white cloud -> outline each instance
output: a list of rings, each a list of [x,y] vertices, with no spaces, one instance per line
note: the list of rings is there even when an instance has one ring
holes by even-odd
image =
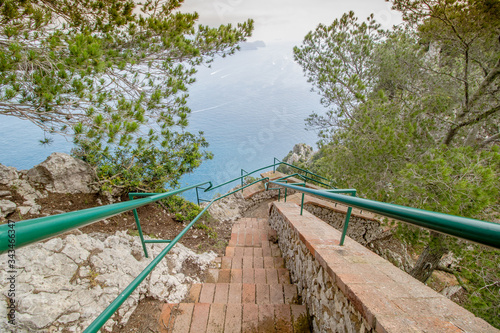
[[[251,17],[255,20],[255,29],[252,40],[262,40],[266,42],[281,41],[293,41],[300,42],[308,31],[314,30],[319,23],[328,24],[349,10],[353,10],[360,19],[366,18],[370,13],[374,13],[377,19],[386,29],[401,22],[401,14],[390,10],[391,3],[381,0],[353,0],[349,1],[333,0],[311,0],[307,1],[301,0],[186,0],[180,9],[184,12],[192,12],[197,11],[200,15],[200,23],[212,26],[218,26],[222,24],[242,22]]]

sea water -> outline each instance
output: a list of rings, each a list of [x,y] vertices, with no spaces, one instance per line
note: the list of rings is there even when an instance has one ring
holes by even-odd
[[[210,146],[208,150],[214,154],[214,159],[205,162],[191,174],[182,177],[181,186],[197,184],[201,182],[210,181],[215,185],[239,176],[242,169],[249,171],[272,164],[274,157],[281,159],[289,152],[295,143],[306,143],[314,146],[317,139],[316,133],[305,129],[305,118],[314,111],[323,112],[319,95],[310,91],[311,85],[304,76],[301,67],[293,61],[293,44],[273,44],[262,47],[262,43],[248,44],[233,56],[217,59],[212,63],[211,68],[204,66],[200,67],[196,76],[196,81],[189,89],[188,105],[192,111],[189,128],[191,132],[203,131]],[[0,116],[0,163],[20,169],[28,169],[41,162],[54,151],[70,153],[72,146],[71,139],[52,135],[52,145],[40,145],[39,140],[44,138],[43,132],[29,122],[12,117]],[[237,182],[202,195],[205,200],[217,193],[224,193],[239,183]],[[197,198],[193,190],[183,195],[193,201]]]

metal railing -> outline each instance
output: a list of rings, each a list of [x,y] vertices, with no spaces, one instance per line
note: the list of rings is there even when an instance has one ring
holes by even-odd
[[[130,201],[24,221],[15,222],[15,243],[13,248],[9,235],[10,226],[6,224],[0,226],[0,254],[14,248],[16,249],[29,244],[58,235],[76,228],[82,227],[127,211],[133,211],[145,255],[148,258],[146,243],[169,243],[151,262],[94,321],[84,332],[97,332],[121,305],[151,272],[170,250],[215,202],[255,184],[265,181],[265,190],[271,190],[269,184],[277,185],[281,197],[281,186],[302,193],[301,215],[304,203],[304,194],[306,193],[333,200],[347,205],[348,207],[340,244],[343,244],[353,206],[354,207],[407,222],[433,230],[462,238],[493,247],[500,248],[500,225],[493,223],[390,204],[355,197],[357,191],[353,189],[331,189],[319,190],[306,187],[306,181],[313,181],[326,186],[331,186],[331,182],[327,179],[311,172],[280,161],[276,163],[277,158],[272,165],[249,172],[241,170],[241,176],[219,185],[213,186],[212,182],[206,182],[165,193],[129,193]],[[209,204],[172,240],[145,240],[136,209],[140,207],[191,189],[196,189],[198,202],[203,201]],[[297,173],[272,181],[267,177],[258,179],[248,184],[243,184],[243,179],[255,173],[272,167],[274,172],[276,167],[283,164],[305,172],[305,176]],[[222,196],[209,200],[199,199],[198,190],[203,189],[205,193],[239,180],[242,182],[240,187]],[[292,184],[288,183],[290,177],[297,177],[304,181]],[[318,180],[313,177],[328,181],[330,185]],[[338,193],[346,193],[352,196],[341,195]],[[285,189],[285,201],[287,193]],[[134,197],[145,197],[140,199]]]
[[[196,188],[197,203],[199,204],[203,202],[210,202],[210,200],[205,200],[200,198],[199,188],[205,192],[209,192],[235,182],[239,180],[242,187],[244,184],[244,179],[260,171],[268,169],[273,168],[273,172],[276,172],[276,167],[281,165],[285,165],[305,173],[305,176],[301,175],[302,176],[309,180],[324,186],[333,187],[332,181],[324,177],[310,171],[279,160],[280,159],[274,158],[273,164],[248,172],[241,168],[241,176],[230,180],[218,185],[213,186],[212,182],[208,182],[209,186],[205,188],[200,186]],[[326,180],[328,183],[323,182],[313,178],[313,177],[320,178],[318,179]],[[298,173],[293,175],[299,175]]]
[[[269,180],[268,178],[263,178],[252,183],[214,199],[173,239],[169,243],[152,261],[120,294],[87,328],[83,333],[93,333],[97,332],[132,293],[166,255],[170,250],[185,234],[201,217],[210,207],[213,203],[237,192],[258,182]],[[143,244],[143,248],[145,249],[145,243],[149,241],[144,241],[141,236],[141,240]],[[136,221],[140,227],[139,219],[137,217]]]
[[[351,191],[349,190],[319,190],[307,188],[275,181],[270,181],[270,183],[297,191],[328,199],[345,204],[350,209],[353,207],[402,221],[441,233],[453,236],[495,248],[500,249],[500,224],[491,222],[468,218],[403,206],[350,196],[342,195],[338,194],[339,191]],[[342,238],[344,238],[347,230],[347,225],[345,222]]]
[[[15,223],[15,249],[67,232],[74,229],[82,227],[119,214],[128,211],[133,210],[140,207],[157,201],[186,191],[207,184],[207,182],[164,193],[145,194],[149,196],[141,199],[102,206],[71,212],[50,216],[21,221]],[[9,244],[9,228],[6,223],[0,226],[0,255],[10,249]]]
[[[281,164],[285,164],[303,171],[305,170],[280,161],[276,164],[276,157],[273,165],[268,166],[249,172],[242,169],[241,176],[219,185],[215,186],[210,181],[164,193],[130,193],[128,201],[66,213],[23,221],[15,222],[15,238],[13,243],[11,235],[12,227],[8,224],[0,225],[0,254],[46,239],[53,237],[77,228],[83,227],[107,218],[132,210],[135,219],[145,256],[148,257],[146,243],[169,243],[151,262],[120,294],[94,321],[84,332],[97,332],[166,255],[170,250],[201,217],[213,203],[257,183],[269,181],[267,177],[256,180],[248,184],[243,185],[243,178],[255,173]],[[173,240],[145,240],[140,223],[137,208],[184,192],[191,189],[196,189],[198,203],[202,201],[209,203]],[[222,196],[210,200],[200,200],[197,189],[202,189],[206,192],[216,189],[241,179],[241,187]],[[327,178],[305,171],[310,175],[323,179]],[[310,177],[311,181],[320,182]],[[136,197],[145,197],[140,199],[133,199]],[[208,185],[207,189],[202,187]]]

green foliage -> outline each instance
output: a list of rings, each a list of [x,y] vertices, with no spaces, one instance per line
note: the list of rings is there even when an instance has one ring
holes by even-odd
[[[335,179],[337,187],[356,188],[360,195],[372,199],[457,215],[491,220],[500,209],[500,159],[498,143],[500,139],[500,109],[498,89],[500,82],[500,44],[498,40],[500,5],[498,1],[460,0],[394,0],[394,7],[402,12],[405,24],[388,31],[379,31],[377,23],[370,19],[363,29],[351,12],[327,27],[322,25],[307,35],[301,47],[295,49],[295,56],[308,77],[323,98],[323,105],[329,108],[325,115],[313,114],[306,121],[311,128],[319,129],[320,150],[310,168],[317,173]],[[425,230],[403,224],[398,227],[396,234],[403,241],[419,251],[436,248],[452,250],[459,262],[457,276],[462,277],[469,292],[468,308],[498,327],[499,273],[498,251],[483,251],[478,247],[447,236],[444,241]]]
[[[244,177],[244,183],[245,185],[250,184],[258,180],[259,178],[251,176],[246,176],[248,177]]]
[[[463,277],[465,286],[469,292],[469,296],[465,306],[466,308],[480,317],[484,318],[494,326],[500,329],[500,304],[499,300],[500,290],[500,251],[473,244],[468,244],[467,246],[457,247],[455,251],[462,257],[458,269],[460,269],[460,275]]]
[[[204,230],[207,236],[212,239],[216,239],[218,238],[218,234],[217,233],[212,227],[208,226],[204,223],[200,221],[196,223],[194,227],[197,229],[199,229]]]
[[[195,27],[198,15],[177,12],[182,1],[171,0],[147,1],[141,4],[127,0],[99,0],[53,1],[31,0],[21,1],[5,0],[0,2],[0,42],[3,46],[0,51],[0,114],[9,115],[29,120],[48,132],[72,135],[76,146],[75,155],[84,159],[94,167],[102,189],[144,190],[155,191],[166,185],[175,186],[180,176],[191,171],[210,155],[202,150],[208,146],[201,133],[194,135],[186,132],[190,110],[186,105],[187,89],[195,80],[196,66],[209,63],[218,55],[224,56],[232,54],[238,49],[237,44],[247,38],[253,29],[253,21],[214,28],[203,26]]]
[[[329,136],[338,127],[343,125],[337,119],[351,119],[355,107],[365,101],[372,85],[374,74],[366,63],[370,61],[370,55],[377,42],[383,35],[372,15],[360,24],[352,11],[343,15],[340,19],[336,19],[330,26],[320,24],[315,31],[307,34],[304,39],[302,47],[294,47],[294,58],[303,68],[305,74],[321,96],[321,103],[329,109],[325,115],[312,114],[307,120],[309,128],[320,129],[320,138],[327,140]]]
[[[188,221],[192,221],[203,209],[199,206],[179,196],[174,195],[167,198],[162,201],[171,213],[175,214],[175,219],[180,222]]]
[[[487,219],[486,208],[496,205],[499,195],[500,182],[499,178],[500,164],[500,155],[498,146],[489,151],[475,151],[472,147],[440,148],[432,149],[417,162],[408,164],[400,171],[399,176],[395,181],[394,200],[401,204],[411,204],[424,209],[436,211],[454,215],[471,216]]]

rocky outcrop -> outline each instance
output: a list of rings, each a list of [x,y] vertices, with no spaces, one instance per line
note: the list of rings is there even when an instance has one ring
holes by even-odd
[[[300,143],[295,145],[294,145],[293,149],[288,154],[282,161],[289,164],[295,165],[300,167],[307,168],[316,152],[315,153],[312,147],[304,143]],[[277,171],[288,174],[292,174],[297,171],[285,165],[280,165]]]
[[[48,192],[59,193],[97,193],[98,189],[92,185],[94,181],[93,171],[89,165],[82,161],[63,153],[53,153],[43,162],[27,171],[19,171],[12,167],[7,167],[0,164],[0,220],[17,211],[22,215],[29,214],[39,214],[41,209],[37,202],[38,199],[46,197]],[[14,194],[18,197],[18,202],[13,201]]]
[[[1,164],[0,165],[0,184],[3,185],[8,185],[15,180],[18,179],[18,174],[16,169],[12,167],[8,167]]]
[[[124,232],[118,232],[111,236],[100,234],[71,234],[65,237],[54,238],[44,243],[38,243],[16,250],[15,254],[17,270],[15,300],[17,305],[16,314],[16,332],[80,332],[88,326],[151,261],[167,245],[163,244],[149,244],[148,248],[150,255],[150,259],[144,258],[139,238],[131,236]],[[198,254],[178,243],[169,253],[146,278],[106,324],[105,330],[110,331],[114,325],[126,323],[138,304],[139,300],[145,297],[152,297],[159,300],[172,303],[181,302],[188,290],[189,284],[200,282],[200,276],[216,256],[214,252]],[[10,285],[8,271],[3,269],[0,272],[0,293],[7,299]],[[9,332],[13,329],[6,320],[1,320],[0,331]],[[8,267],[8,255],[4,254],[0,256],[0,267]],[[0,306],[0,318],[7,318],[7,306]],[[192,273],[194,266],[198,270]],[[189,276],[184,274],[190,270]]]
[[[93,193],[98,192],[91,185],[94,179],[92,168],[84,162],[69,155],[62,153],[53,153],[43,162],[30,169],[27,173],[27,177],[30,182],[42,184],[49,192],[60,193]]]
[[[308,145],[303,143],[299,143],[299,144],[294,145],[293,149],[283,161],[289,163],[289,164],[300,163],[306,163],[314,156],[314,152],[312,147]]]

